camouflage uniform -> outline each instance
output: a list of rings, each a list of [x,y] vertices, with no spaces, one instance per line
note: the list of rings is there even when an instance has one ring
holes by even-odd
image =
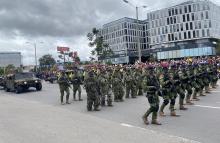
[[[160,85],[158,79],[153,71],[153,67],[149,67],[148,69],[150,70],[149,75],[144,78],[144,89],[147,93],[148,103],[149,101],[150,107],[144,115],[143,118],[143,120],[145,124],[149,124],[148,120],[148,116],[152,113],[152,124],[161,125],[157,120],[157,116],[159,108],[159,99],[158,92],[157,92],[160,87]]]
[[[103,70],[98,77],[100,91],[101,97],[101,105],[104,106],[105,106],[106,94],[107,96],[107,104],[108,106],[112,106],[112,102],[111,89],[110,78],[110,74],[107,72]]]
[[[63,71],[60,76],[58,78],[58,82],[60,90],[61,95],[60,100],[61,98],[61,104],[65,104],[63,102],[64,92],[66,92],[66,103],[69,104],[70,104],[69,101],[69,97],[70,93],[69,90],[69,86],[70,86],[68,82],[68,78]]]
[[[169,104],[170,101],[170,115],[173,116],[177,116],[175,112],[174,105],[175,107],[175,101],[177,94],[176,96],[176,92],[174,88],[173,73],[169,73],[168,68],[164,68],[164,73],[163,77],[160,82],[161,82],[161,83],[163,90],[163,101],[164,99],[163,103],[160,108],[160,114],[161,116],[165,116],[164,112],[164,108]]]
[[[96,77],[94,72],[92,71],[91,70],[88,74],[88,76],[85,80],[84,84],[87,94],[87,110],[90,111],[92,110],[92,106],[94,106],[94,110],[97,111],[99,111],[100,99],[98,92],[98,84],[97,77]]]
[[[73,100],[76,100],[76,93],[78,90],[78,95],[79,101],[82,101],[81,96],[81,90],[82,78],[76,69],[73,74],[71,79],[73,86]]]
[[[129,98],[129,94],[131,93],[131,97],[134,98],[136,98],[137,93],[136,86],[136,80],[134,78],[134,74],[132,73],[132,69],[127,69],[127,71],[125,73],[125,78],[124,76],[126,88],[126,98]]]
[[[143,78],[142,69],[137,69],[135,73],[135,77],[137,82],[137,87],[136,85],[137,90],[137,94],[138,96],[142,96],[143,94]]]
[[[123,101],[124,92],[123,85],[124,87],[123,82],[123,74],[118,67],[117,67],[113,73],[112,78],[112,88],[114,95],[114,101],[119,102],[119,101]]]

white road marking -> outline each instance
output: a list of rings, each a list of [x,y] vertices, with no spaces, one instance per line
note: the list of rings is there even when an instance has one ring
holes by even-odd
[[[122,123],[119,125],[131,128],[134,128],[144,130],[149,131],[153,133],[160,134],[166,134],[164,133],[163,133],[152,130],[140,127],[131,125],[130,124]],[[177,138],[183,141],[183,142],[198,143],[202,143],[194,140],[187,139],[183,137],[179,136],[171,135],[167,135],[172,138]]]
[[[220,107],[210,106],[198,105],[193,105],[195,106],[205,108],[218,109],[220,109]]]

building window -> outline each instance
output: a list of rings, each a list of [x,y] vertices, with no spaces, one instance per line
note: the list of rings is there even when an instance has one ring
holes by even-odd
[[[191,14],[192,20],[193,22],[195,19],[194,13]]]
[[[170,23],[173,24],[173,19],[174,18],[170,17]]]
[[[180,24],[181,30],[182,32],[183,30],[183,23]]]
[[[179,13],[182,14],[182,7],[179,8]]]
[[[191,33],[192,32],[188,31],[188,39],[191,39]]]
[[[186,30],[189,30],[189,26],[188,23],[185,23]]]
[[[188,6],[189,12],[192,12],[191,5]]]
[[[174,23],[175,25],[176,23],[176,17],[175,15],[173,19]]]
[[[174,34],[170,34],[172,35],[172,41],[174,41]]]
[[[175,15],[175,12],[173,8],[172,11],[172,15]]]
[[[168,41],[171,41],[171,38],[169,33],[168,36]]]
[[[170,9],[168,10],[169,16],[171,16],[171,10]]]
[[[201,12],[201,20],[205,19],[204,18],[203,12]]]
[[[196,38],[196,33],[197,32],[193,31],[193,38]]]
[[[177,24],[177,32],[181,31],[179,30],[180,28],[179,29],[179,24]]]
[[[206,19],[209,19],[209,15],[208,11],[204,12],[206,13]]]
[[[185,31],[184,34],[184,39],[187,39],[187,35]]]
[[[190,16],[191,15],[187,14],[187,21],[190,21]]]
[[[190,27],[191,31],[193,28],[193,24],[194,23],[190,22]]]
[[[175,12],[175,14],[178,15],[178,9],[176,7]]]
[[[181,32],[179,34],[179,40],[181,40],[182,39]]]
[[[210,32],[208,28],[207,31],[207,36],[210,37]]]
[[[183,16],[183,22],[185,22],[186,21],[185,16],[184,14]]]
[[[167,25],[171,24],[170,23],[169,18],[167,18]]]
[[[198,29],[196,32],[196,37],[200,37],[200,31]]]
[[[203,28],[202,33],[202,37],[205,37],[205,30]]]
[[[184,6],[184,12],[187,13],[187,6]]]

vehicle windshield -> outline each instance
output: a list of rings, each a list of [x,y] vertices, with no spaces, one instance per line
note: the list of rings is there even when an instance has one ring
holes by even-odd
[[[34,76],[34,74],[32,73],[17,73],[19,74],[15,74],[15,78],[16,80],[28,78],[33,78]]]

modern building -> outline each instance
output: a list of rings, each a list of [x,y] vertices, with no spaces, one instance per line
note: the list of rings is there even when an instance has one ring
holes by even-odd
[[[139,42],[141,47],[142,53],[142,60],[148,59],[146,57],[153,56],[158,58],[156,59],[172,59],[193,56],[216,55],[215,51],[216,43],[217,39],[220,39],[220,18],[218,15],[220,12],[220,7],[208,0],[192,0],[167,8],[159,10],[153,11],[147,14],[147,20],[142,21],[129,18],[123,18],[104,25],[102,29],[102,36],[104,37],[104,41],[107,43],[114,53],[114,56],[104,59],[109,60],[113,63],[127,63],[125,62],[133,63],[133,61],[138,59],[138,44]],[[139,25],[137,30],[136,25]]]
[[[220,7],[216,5],[210,1],[206,0],[197,0],[193,1],[189,1],[182,3],[178,5],[163,9],[148,13],[149,29],[148,28],[150,39],[149,44],[151,49],[155,49],[153,51],[156,55],[158,59],[166,59],[181,58],[185,57],[194,56],[215,55],[215,46],[217,39],[220,39],[220,18],[218,15],[220,12]]]
[[[0,52],[0,67],[5,67],[10,64],[14,65],[16,67],[20,67],[22,64],[22,56],[20,52]]]
[[[104,25],[101,31],[101,35],[103,36],[104,42],[108,44],[110,49],[114,52],[114,55],[110,57],[103,59],[106,61],[110,61],[115,64],[122,63],[127,63],[134,62],[136,58],[137,60],[138,54],[138,43],[140,43],[140,48],[143,50],[147,49],[150,46],[147,43],[146,29],[147,23],[146,21],[138,21],[134,19],[125,17],[125,18],[120,19],[109,23]],[[103,60],[102,57],[101,60]]]

